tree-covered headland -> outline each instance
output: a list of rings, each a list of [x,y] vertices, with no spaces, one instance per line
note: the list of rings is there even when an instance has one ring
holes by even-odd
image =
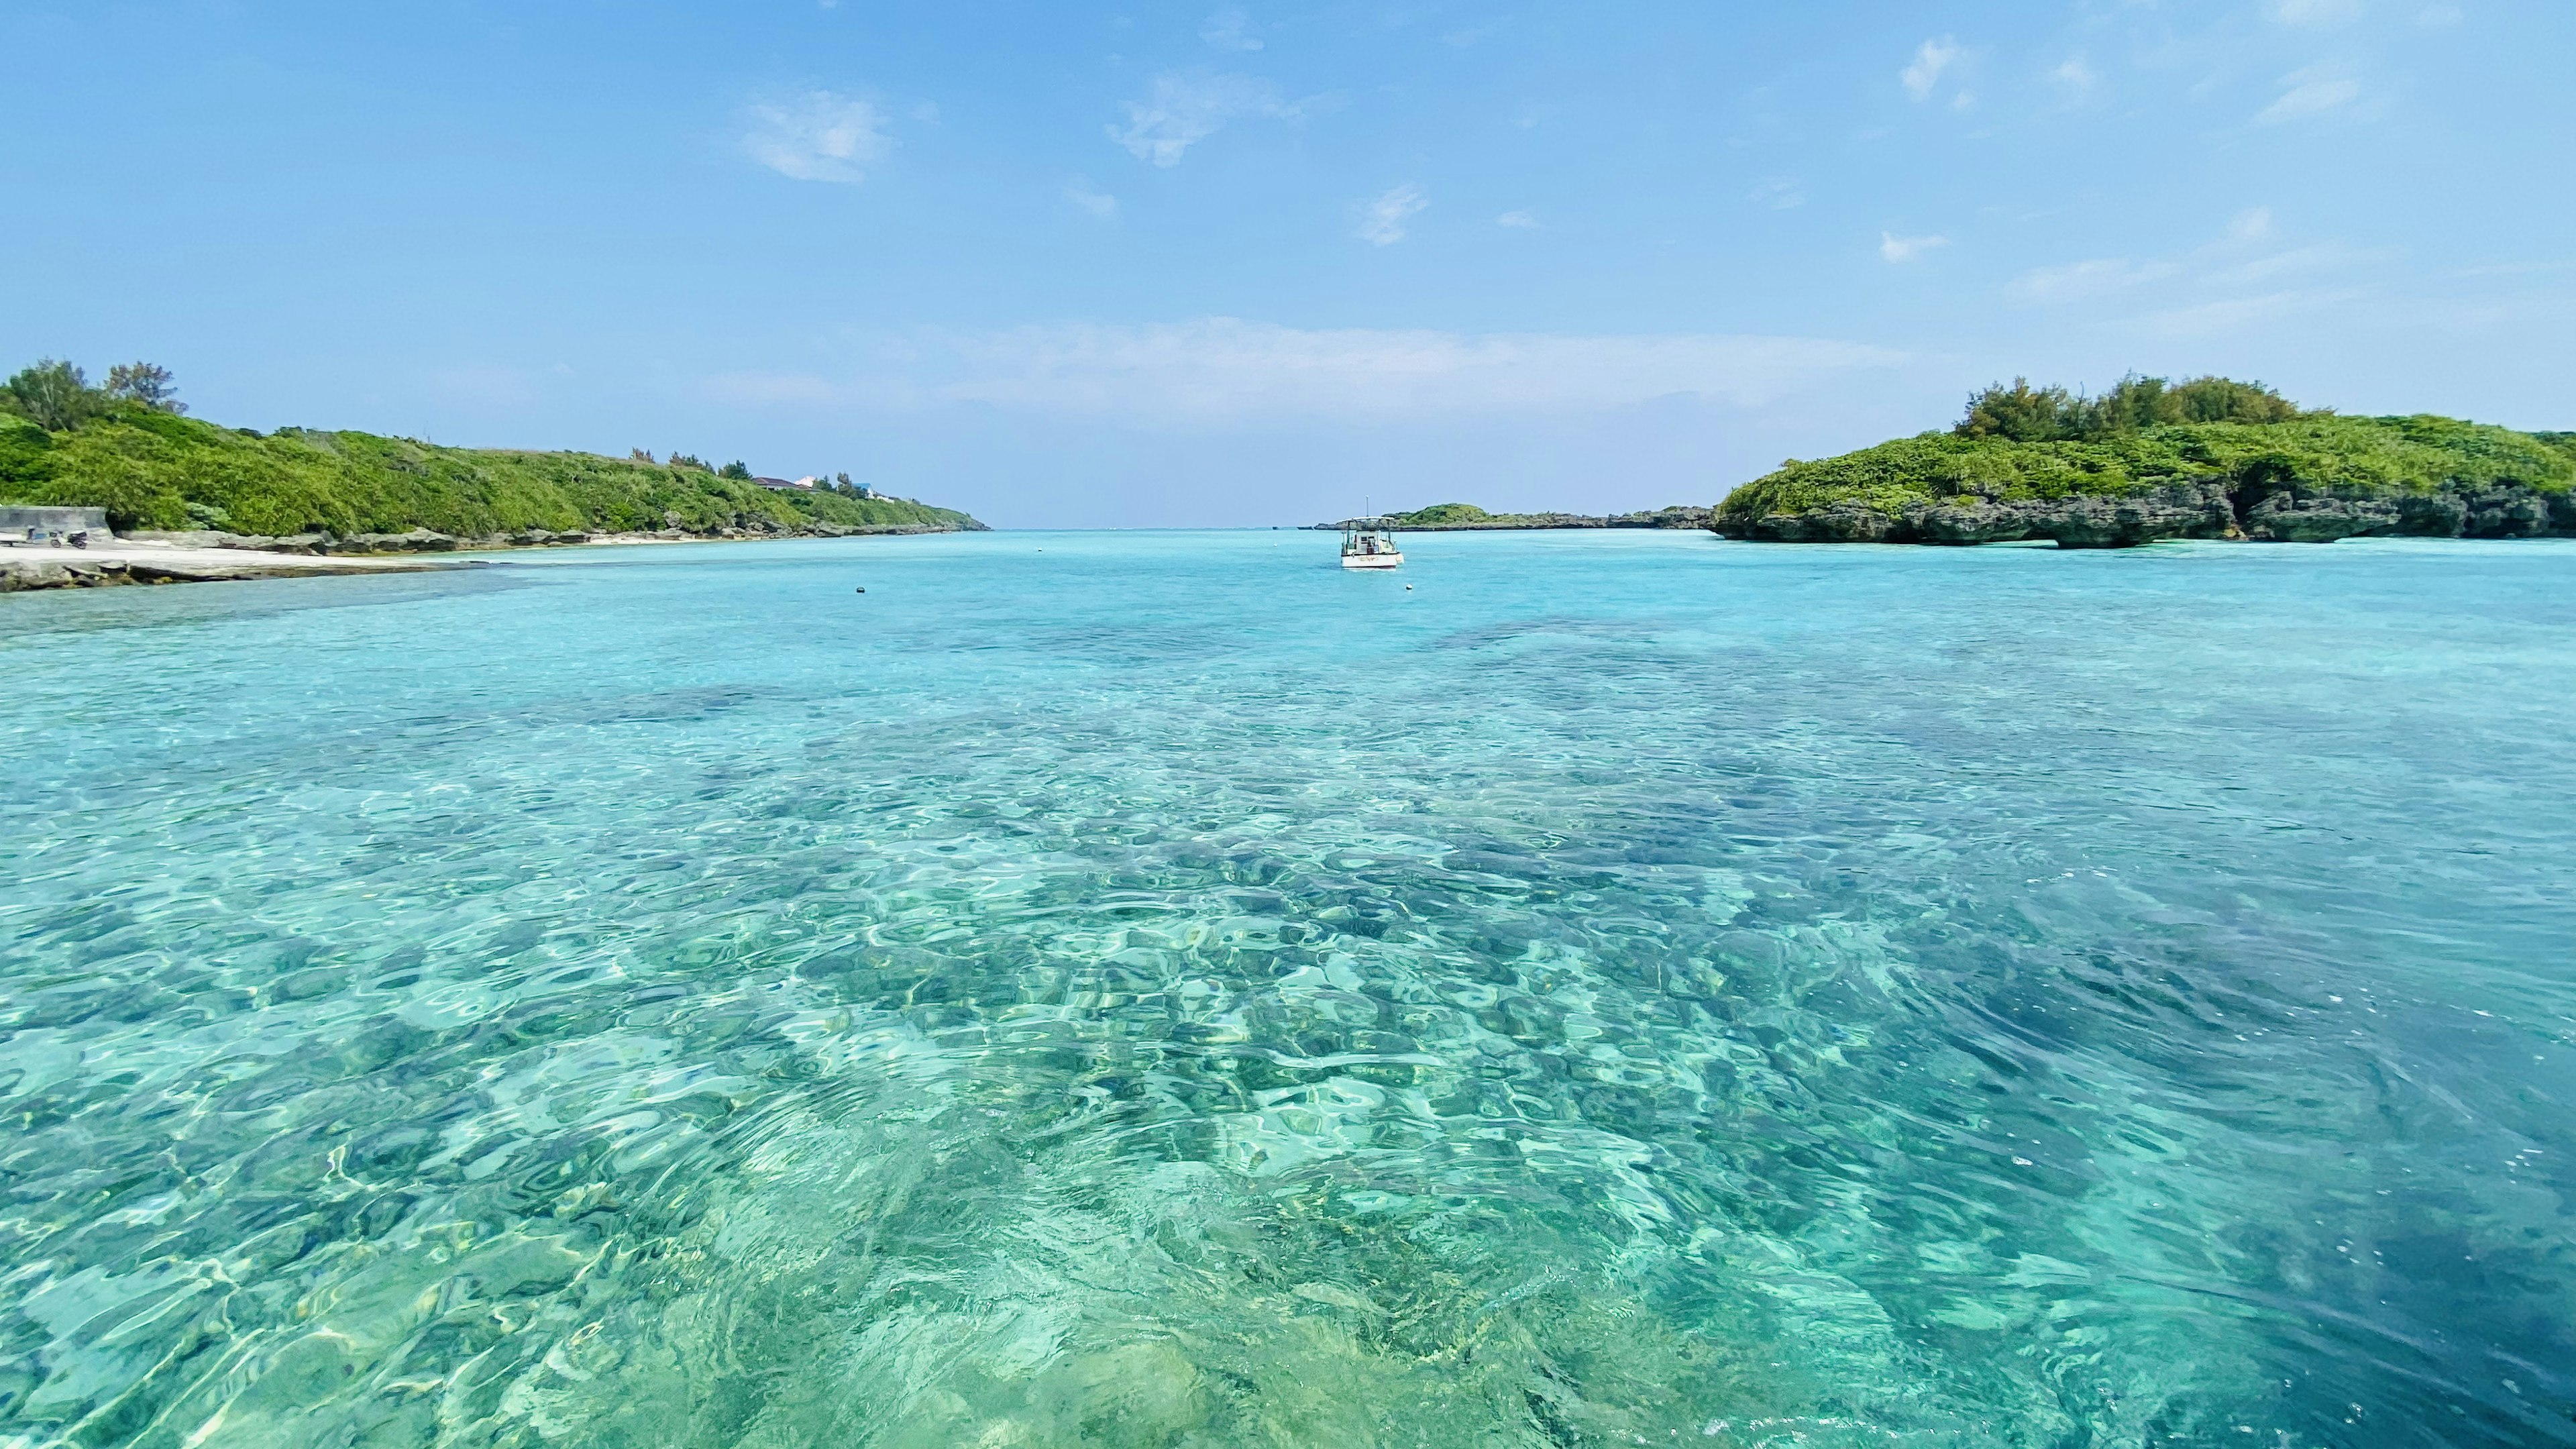
[[[2051,537],[2064,546],[2122,546],[2176,537],[2322,542],[2359,535],[2510,537],[2576,533],[2576,434],[2523,432],[2436,416],[2352,417],[2298,407],[2265,386],[2211,376],[2180,381],[2132,376],[2098,397],[2017,380],[1978,391],[1957,425],[1819,461],[1794,461],[1729,493],[1710,527],[1731,537],[1790,542],[1975,543]]]
[[[680,531],[694,535],[775,534],[894,529],[967,529],[981,526],[962,512],[871,494],[842,475],[832,484],[789,490],[761,487],[739,461],[717,469],[686,453],[659,462],[642,449],[622,459],[584,453],[455,448],[357,432],[287,428],[268,434],[219,426],[187,415],[169,371],[149,364],[120,365],[95,387],[81,368],[49,358],[0,383],[0,502],[101,507],[114,530],[210,530],[248,536],[358,538],[426,530],[468,541],[551,535]]]

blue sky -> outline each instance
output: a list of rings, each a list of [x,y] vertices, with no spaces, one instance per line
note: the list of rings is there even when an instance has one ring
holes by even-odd
[[[2559,0],[2105,0],[2090,3],[893,5],[877,0],[342,4],[13,0],[0,7],[0,219],[15,266],[0,290],[0,356],[165,361],[201,415],[244,426],[351,426],[465,444],[690,451],[780,474],[832,469],[1014,526],[1271,525],[1444,500],[1592,510],[1707,501],[1772,465],[1947,423],[1970,386],[2015,374],[2101,387],[2128,370],[2260,376],[2303,402],[2361,412],[2436,410],[2528,427],[2576,427],[2576,126],[2566,102],[2576,6]]]

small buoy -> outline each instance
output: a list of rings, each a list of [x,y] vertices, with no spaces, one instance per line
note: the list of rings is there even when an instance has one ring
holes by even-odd
[[[864,594],[866,591],[862,585],[855,590],[856,593]]]
[[[1404,585],[1405,591],[1413,591],[1413,586],[1409,583]]]

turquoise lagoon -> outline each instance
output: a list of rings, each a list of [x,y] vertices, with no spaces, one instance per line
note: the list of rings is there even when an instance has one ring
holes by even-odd
[[[0,1446],[1409,1446],[2527,1445],[2576,1443],[2576,749],[2576,548],[2566,544],[2175,545],[2117,554],[1742,546],[1694,534],[1420,535],[1400,576],[1344,575],[1325,535],[1285,533],[977,536],[523,554],[484,571],[0,599],[0,863]]]

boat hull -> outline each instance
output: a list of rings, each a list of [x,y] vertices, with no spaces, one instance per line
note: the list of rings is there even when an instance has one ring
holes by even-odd
[[[1401,566],[1404,558],[1400,552],[1372,554],[1347,554],[1342,557],[1342,566],[1347,569],[1391,569]]]

